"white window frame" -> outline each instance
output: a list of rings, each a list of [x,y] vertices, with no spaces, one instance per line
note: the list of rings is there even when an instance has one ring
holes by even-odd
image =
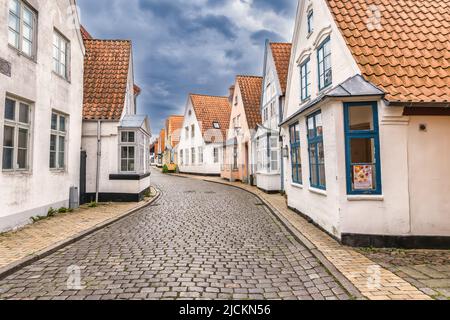
[[[192,147],[194,148],[191,148],[191,164],[194,165],[196,164],[196,148]]]
[[[128,129],[126,130],[119,130],[119,172],[127,174],[133,173],[137,173],[137,152],[138,148],[137,135],[137,131]],[[134,157],[133,158],[129,157],[129,148],[135,148],[133,153]],[[122,151],[123,147],[127,149],[127,153],[126,157],[122,157]],[[122,161],[126,161],[127,165],[127,170],[123,170],[122,165]],[[128,170],[132,160],[134,164],[134,170]],[[130,139],[130,133],[134,134],[134,139]],[[124,139],[124,134],[125,136],[126,139]]]
[[[19,99],[17,99],[7,96],[4,102],[5,106],[4,111],[4,122],[2,128],[2,132],[3,134],[1,142],[1,149],[2,171],[7,172],[26,172],[30,170],[31,164],[32,119],[32,105],[29,103]],[[4,147],[4,139],[5,127],[13,128],[13,147]],[[6,100],[14,101],[14,120],[6,119],[5,115],[6,105]],[[7,148],[13,150],[12,159],[12,168],[4,168],[4,150]],[[20,130],[27,130],[27,140],[26,147],[19,147],[19,134]],[[28,107],[28,123],[20,122],[20,109],[22,105]],[[26,150],[26,162],[24,168],[19,168],[18,160],[19,154],[19,150]]]
[[[69,80],[70,68],[69,69],[70,61],[70,41],[60,32],[55,28],[53,33],[52,58],[53,63],[52,68],[53,72],[64,79]]]
[[[199,160],[198,164],[203,164],[204,162],[204,151],[203,147],[198,147],[198,156]]]
[[[36,42],[37,28],[37,15],[36,11],[22,0],[8,0],[9,4],[8,17],[8,44],[17,50],[22,54],[27,57],[31,59],[36,60],[36,49],[37,40]],[[30,47],[30,52],[28,53],[24,51],[24,43],[29,43]],[[28,12],[31,16],[31,21],[27,22],[25,20],[25,13]],[[17,20],[17,24],[15,28],[12,25],[12,17]],[[12,33],[17,41],[18,42],[11,43],[11,37]],[[25,31],[28,27],[30,30],[29,35],[25,37]],[[17,4],[18,12],[13,10],[13,4]],[[17,26],[19,30],[16,30]]]
[[[49,159],[49,166],[50,170],[59,171],[65,171],[67,167],[67,153],[68,145],[67,141],[68,141],[67,137],[68,123],[69,118],[68,115],[61,113],[57,111],[53,110],[51,114],[50,136]],[[51,150],[52,138],[55,135],[55,151]],[[55,164],[56,165],[52,166],[51,159],[51,153],[55,153]],[[54,114],[56,117],[56,129],[52,127],[52,123]],[[60,142],[61,139],[64,139],[64,149],[62,152]],[[61,129],[61,120],[62,116],[64,119],[64,130]],[[63,166],[60,165],[61,154],[63,158]]]
[[[214,149],[213,147],[213,160],[215,164],[219,163],[220,156],[220,152],[219,148],[215,147]]]

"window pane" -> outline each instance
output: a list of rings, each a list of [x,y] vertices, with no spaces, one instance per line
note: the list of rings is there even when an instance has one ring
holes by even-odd
[[[59,152],[58,161],[58,168],[62,169],[63,168],[65,167],[65,156],[64,152]]]
[[[128,161],[126,159],[122,159],[121,162],[121,171],[125,172],[128,171]]]
[[[13,30],[17,32],[19,32],[20,27],[19,26],[19,21],[18,17],[13,14],[10,13],[9,17],[8,26]]]
[[[351,171],[352,179],[352,189],[361,191],[362,190],[376,190],[376,165],[352,165],[351,167],[352,173]]]
[[[310,155],[310,163],[313,165],[317,163],[316,149],[316,145],[315,144],[311,144],[313,145],[310,145],[310,151],[309,149]]]
[[[21,103],[20,102],[19,111],[19,122],[24,123],[29,123],[29,110],[30,110],[28,105]]]
[[[50,164],[49,162],[50,168],[54,169],[55,167],[56,169],[56,152],[50,152]]]
[[[135,133],[133,132],[129,132],[128,135],[128,142],[135,142]]]
[[[311,138],[315,137],[315,133],[314,118],[312,117],[310,118],[308,118],[308,137]]]
[[[121,132],[121,142],[128,142],[128,136],[127,132]],[[122,149],[123,151],[123,148]]]
[[[326,186],[325,168],[325,165],[323,164],[319,165],[318,164],[319,174],[319,185],[322,186]]]
[[[317,174],[317,165],[311,165],[311,186],[318,186],[319,184],[319,180]]]
[[[60,152],[64,152],[65,150],[65,137],[60,136],[59,139],[59,150]]]
[[[28,130],[26,129],[19,129],[18,146],[20,148],[24,148],[24,149],[28,148]]]
[[[128,147],[128,158],[130,159],[134,159],[135,157],[135,148],[133,147]]]
[[[60,116],[59,119],[59,131],[64,132],[66,131],[66,118],[64,116]]]
[[[6,99],[5,108],[5,119],[12,120],[14,121],[15,119],[15,101],[8,99]]]
[[[323,134],[323,130],[322,117],[321,113],[320,113],[315,116],[315,120],[316,132],[317,136],[322,136]]]
[[[3,151],[3,155],[2,168],[6,170],[10,170],[13,169],[13,149],[11,148],[5,148],[4,146]]]
[[[50,144],[50,151],[56,151],[56,138],[58,138],[54,135],[51,135]]]
[[[19,35],[15,32],[11,30],[9,30],[8,37],[8,43],[16,48],[20,47],[19,46]]]
[[[32,26],[33,18],[33,14],[28,8],[24,7],[23,14],[23,18],[24,22],[30,26]]]
[[[135,171],[135,161],[133,160],[129,160],[128,165],[128,171]]]
[[[319,163],[323,164],[325,162],[324,155],[324,147],[322,142],[318,143],[317,145],[318,159]]]
[[[128,149],[127,147],[121,147],[121,159],[127,159]]]
[[[51,125],[51,129],[53,130],[57,130],[57,121],[58,117],[57,114],[53,113],[52,112]]]
[[[374,130],[373,113],[372,106],[354,106],[349,108],[349,122],[350,130]]]
[[[353,138],[350,143],[351,153],[351,164],[374,164],[375,155],[374,138]]]
[[[32,45],[31,47],[31,42],[27,41],[29,40],[23,39],[22,44],[22,49],[23,53],[24,53],[29,56],[31,56],[31,51]]]
[[[22,29],[22,33],[23,37],[27,40],[32,41],[32,29],[28,26],[24,25]]]
[[[26,169],[27,159],[27,150],[21,149],[19,149],[18,152],[18,160],[17,158],[18,169]]]
[[[10,11],[15,13],[17,16],[19,12],[19,4],[17,0],[10,0],[9,3],[9,9]]]
[[[6,147],[13,147],[14,145],[14,128],[12,127],[5,126],[4,129],[4,141],[3,146]]]

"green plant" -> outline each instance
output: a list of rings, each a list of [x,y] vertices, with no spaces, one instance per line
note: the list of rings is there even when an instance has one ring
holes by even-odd
[[[55,209],[51,208],[49,208],[47,215],[47,217],[54,217],[57,213],[57,211]]]
[[[35,223],[39,222],[39,221],[48,219],[48,216],[38,216],[34,217],[31,217],[32,222]]]
[[[165,164],[163,167],[163,171],[161,171],[165,174],[169,173],[169,169],[167,165]]]
[[[96,208],[98,206],[97,202],[93,201],[87,206],[90,208]]]
[[[70,210],[64,207],[62,207],[58,209],[58,213],[62,214],[65,213],[66,213]]]
[[[144,194],[145,197],[147,198],[151,197],[151,193],[150,189],[147,189]]]

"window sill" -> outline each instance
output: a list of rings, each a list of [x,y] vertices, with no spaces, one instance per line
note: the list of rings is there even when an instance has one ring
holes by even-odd
[[[295,183],[291,183],[291,186],[295,187],[293,188],[304,189],[304,186],[300,184]]]
[[[37,59],[35,57],[31,56],[29,56],[21,51],[22,50],[18,49],[12,45],[8,43],[8,47],[12,50],[16,52],[16,53],[19,57],[23,57],[32,62],[36,64],[37,64]]]
[[[150,176],[151,175],[150,173],[142,174],[137,174],[131,173],[129,174],[123,173],[119,174],[112,174],[109,176],[109,180],[113,180],[132,181],[139,181],[144,179]]]
[[[59,175],[66,174],[66,170],[64,169],[50,169],[50,173],[57,175]]]
[[[33,173],[29,170],[2,170],[2,172],[1,173],[8,176],[31,176],[32,174]]]
[[[384,201],[384,196],[382,195],[348,195],[347,198],[348,201]]]
[[[64,81],[69,84],[71,84],[71,83],[70,79],[68,79],[60,75],[54,71],[52,71],[52,74],[58,78]]]
[[[320,189],[312,187],[310,187],[309,190],[310,192],[323,196],[327,196],[327,191],[325,190]]]

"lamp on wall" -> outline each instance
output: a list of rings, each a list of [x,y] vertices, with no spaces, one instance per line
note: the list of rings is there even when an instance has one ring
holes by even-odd
[[[283,156],[284,158],[288,158],[289,156],[289,150],[288,146],[285,146],[283,149]]]

